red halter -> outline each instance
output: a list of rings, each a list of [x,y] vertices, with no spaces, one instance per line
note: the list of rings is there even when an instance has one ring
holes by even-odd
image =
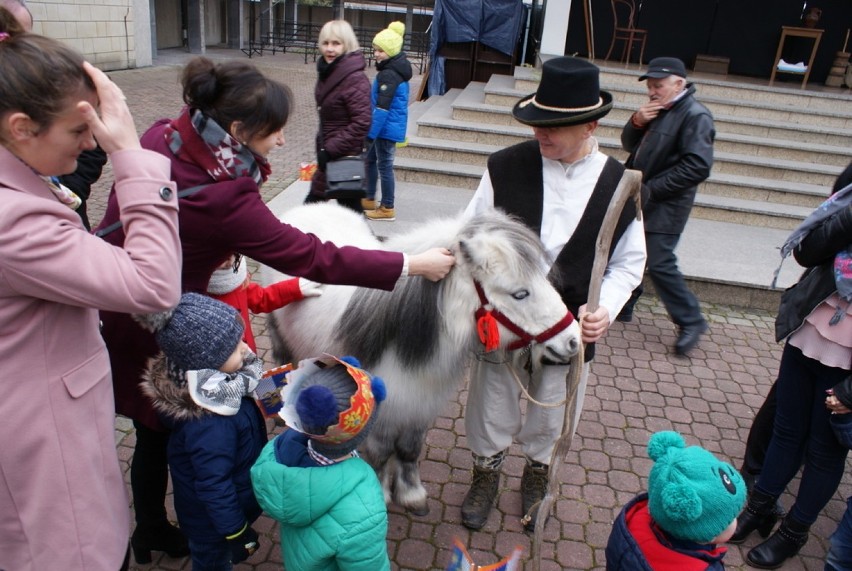
[[[474,283],[481,305],[474,314],[477,320],[477,330],[481,341],[485,347],[485,352],[495,351],[499,345],[499,330],[497,326],[498,322],[520,338],[509,344],[508,349],[515,350],[532,344],[545,342],[564,330],[574,322],[574,317],[570,311],[566,311],[566,315],[553,326],[535,336],[528,333],[515,324],[504,314],[490,304],[479,282],[474,279]]]

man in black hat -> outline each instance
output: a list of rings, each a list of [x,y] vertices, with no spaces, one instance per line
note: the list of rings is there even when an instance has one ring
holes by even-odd
[[[686,82],[686,68],[680,59],[660,56],[650,61],[648,71],[638,79],[647,82],[649,100],[633,114],[623,129],[621,139],[623,148],[630,153],[626,166],[641,171],[650,196],[643,206],[648,257],[647,270],[657,293],[680,332],[674,349],[681,355],[686,355],[697,346],[701,336],[708,328],[695,296],[688,288],[678,266],[674,251],[686,224],[699,184],[709,176],[713,161],[714,122],[710,111],[694,99],[695,85]],[[633,306],[642,292],[641,284],[618,316],[618,321],[632,321]]]
[[[601,153],[593,135],[599,120],[611,110],[612,95],[599,89],[599,68],[585,60],[564,57],[548,60],[542,67],[542,78],[537,92],[518,101],[512,115],[522,123],[532,126],[535,138],[492,154],[488,161],[488,169],[466,211],[469,216],[496,206],[520,218],[541,237],[550,259],[541,261],[550,267],[554,283],[569,309],[580,318],[587,362],[583,368],[576,408],[579,417],[595,341],[603,336],[611,322],[641,279],[645,261],[644,232],[631,201],[625,206],[617,225],[601,291],[599,309],[592,314],[585,311],[597,236],[611,198],[625,168],[619,162]],[[521,414],[520,390],[508,369],[502,364],[513,356],[491,353],[472,365],[465,420],[467,438],[474,460],[472,483],[462,505],[462,522],[469,528],[478,529],[484,526],[497,494],[501,467],[508,447],[517,440],[527,460],[521,481],[522,511],[532,517],[525,527],[532,531],[537,509],[529,511],[546,493],[548,465],[555,444],[563,431],[564,406],[547,408],[528,403],[525,416]],[[538,366],[531,374],[528,387],[531,397],[543,403],[559,403],[566,398],[567,363]]]

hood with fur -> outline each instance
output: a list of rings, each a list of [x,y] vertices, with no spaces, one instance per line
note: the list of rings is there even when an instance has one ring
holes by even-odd
[[[197,419],[213,413],[197,405],[190,396],[189,387],[185,382],[180,388],[171,380],[168,373],[169,369],[167,360],[164,354],[160,353],[149,361],[149,365],[143,375],[143,381],[141,385],[143,393],[151,399],[157,411],[172,420],[183,422]]]

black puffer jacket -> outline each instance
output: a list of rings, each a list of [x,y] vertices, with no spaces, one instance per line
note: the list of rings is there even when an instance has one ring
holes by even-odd
[[[629,119],[623,130],[621,137],[622,147],[630,153],[626,167],[643,171],[643,181],[651,194],[643,208],[645,231],[670,234],[682,234],[693,204],[698,185],[709,176],[713,162],[713,143],[715,136],[714,122],[710,111],[694,98],[695,88],[693,84],[687,84],[687,93],[668,110],[664,110],[644,129],[636,128]]]

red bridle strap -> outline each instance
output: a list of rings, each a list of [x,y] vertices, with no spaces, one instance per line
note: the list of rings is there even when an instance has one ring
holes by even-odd
[[[493,322],[499,322],[519,338],[508,345],[508,350],[514,350],[528,346],[534,343],[542,343],[562,332],[574,322],[574,317],[570,310],[554,325],[537,335],[533,336],[522,329],[501,312],[490,304],[479,282],[474,279],[474,283],[481,305],[475,312],[478,331],[486,352],[494,351],[499,345],[499,334]]]

